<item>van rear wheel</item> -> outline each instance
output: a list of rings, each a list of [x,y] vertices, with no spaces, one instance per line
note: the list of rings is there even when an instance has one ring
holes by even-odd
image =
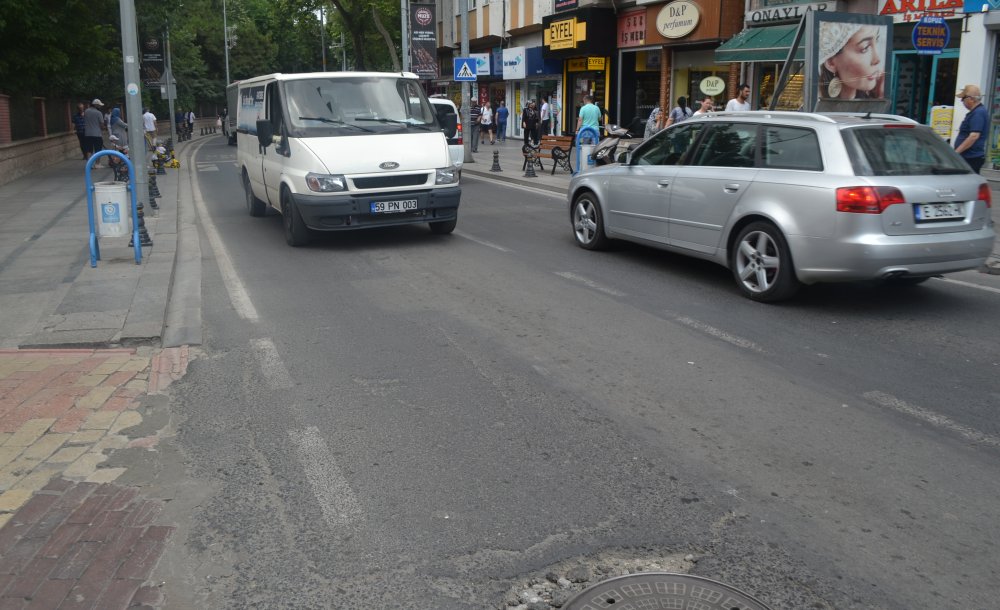
[[[281,194],[281,211],[283,218],[283,224],[286,241],[290,246],[297,247],[307,245],[309,240],[309,230],[305,225],[298,210],[287,189],[282,189]]]

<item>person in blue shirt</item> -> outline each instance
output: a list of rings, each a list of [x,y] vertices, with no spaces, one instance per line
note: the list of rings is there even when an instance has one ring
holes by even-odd
[[[968,111],[960,126],[955,145],[955,149],[967,162],[974,172],[979,173],[985,161],[985,146],[986,134],[989,127],[989,117],[987,111],[981,102],[982,97],[980,88],[975,85],[967,85],[956,94]]]
[[[502,143],[506,143],[506,133],[507,123],[509,116],[509,110],[506,106],[505,101],[501,100],[496,111],[497,137],[497,140]]]
[[[590,127],[599,131],[599,125],[602,115],[600,108],[594,104],[592,95],[585,95],[583,99],[584,105],[580,108],[577,126],[578,133],[584,127]]]

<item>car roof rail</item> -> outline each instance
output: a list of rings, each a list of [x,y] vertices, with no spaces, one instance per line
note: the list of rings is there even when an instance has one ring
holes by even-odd
[[[836,122],[824,114],[803,112],[799,111],[773,110],[758,110],[754,111],[731,111],[713,112],[707,114],[728,117],[741,117],[758,119],[775,117],[820,122]]]
[[[888,121],[904,123],[920,124],[919,122],[904,116],[886,113],[858,112],[829,112],[824,114],[834,117],[842,117],[857,118],[867,120],[873,120]]]

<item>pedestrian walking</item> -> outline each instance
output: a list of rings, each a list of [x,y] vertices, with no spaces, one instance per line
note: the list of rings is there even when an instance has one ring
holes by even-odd
[[[661,110],[660,106],[655,106],[651,112],[645,126],[644,135],[644,139],[648,139],[657,133],[662,129],[660,118]]]
[[[150,150],[155,150],[156,144],[156,117],[147,106],[144,110],[142,118],[145,137]]]
[[[507,123],[509,118],[509,110],[506,105],[504,100],[500,100],[496,113],[497,139],[502,143],[506,142]]]
[[[560,116],[561,112],[561,106],[554,94],[553,95],[550,104],[550,112],[552,128],[552,135],[560,136],[561,130]]]
[[[710,96],[706,95],[700,102],[700,108],[692,114],[695,116],[710,113],[714,108],[714,99]]]
[[[684,96],[680,96],[677,101],[677,106],[671,111],[666,124],[666,127],[682,122],[693,116],[693,112],[691,108],[687,106],[687,98]]]
[[[85,105],[82,103],[78,103],[77,108],[77,112],[72,118],[76,134],[78,138],[81,152],[83,159],[88,159],[85,144]]]
[[[174,119],[175,127],[179,135],[185,135],[187,127],[186,124],[186,118],[185,114],[182,110],[178,108],[175,112]]]
[[[985,136],[990,124],[990,120],[987,110],[981,102],[982,97],[980,87],[971,84],[958,91],[956,95],[968,111],[961,124],[956,139],[955,149],[965,160],[975,173],[979,173],[985,161]]]
[[[550,106],[547,99],[543,98],[539,114],[540,118],[540,133],[544,135],[549,135],[550,125]]]
[[[189,134],[193,134],[193,131],[195,123],[195,113],[190,108],[186,115],[186,120],[188,132]]]
[[[749,85],[742,83],[738,87],[737,91],[738,91],[737,97],[730,100],[728,102],[725,109],[727,111],[748,111],[752,109],[749,101],[750,89]]]
[[[84,154],[87,159],[103,149],[104,118],[101,109],[104,106],[100,99],[96,98],[92,100],[90,107],[86,109],[84,115],[85,131],[84,135],[85,139],[85,143]],[[91,167],[96,168],[103,167],[98,163],[96,163]]]
[[[486,101],[481,111],[481,132],[485,138],[488,133],[491,146],[495,144],[495,130],[494,117],[490,102]]]
[[[592,95],[585,95],[583,99],[584,104],[579,111],[577,127],[578,132],[585,127],[589,127],[599,131],[599,126],[601,118],[601,110],[594,103]]]
[[[119,141],[123,143],[124,146],[127,141],[127,132],[128,126],[126,122],[121,119],[121,109],[117,107],[112,109],[109,122],[110,126],[110,134],[118,138]]]
[[[470,146],[471,152],[475,153],[478,152],[478,147],[480,139],[480,130],[481,108],[477,100],[472,100],[470,111]]]
[[[534,101],[529,101],[523,111],[521,119],[522,123],[523,136],[524,144],[535,146],[538,142],[538,133],[539,115]]]

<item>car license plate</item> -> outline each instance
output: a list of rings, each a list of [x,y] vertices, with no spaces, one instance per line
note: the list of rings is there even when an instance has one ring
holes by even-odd
[[[965,213],[964,204],[958,203],[928,203],[928,204],[915,204],[915,217],[917,221],[926,221],[956,219],[960,219],[965,217]]]
[[[416,210],[418,206],[418,201],[412,198],[407,200],[379,201],[374,201],[370,202],[370,209],[372,214],[399,213],[412,210]]]

